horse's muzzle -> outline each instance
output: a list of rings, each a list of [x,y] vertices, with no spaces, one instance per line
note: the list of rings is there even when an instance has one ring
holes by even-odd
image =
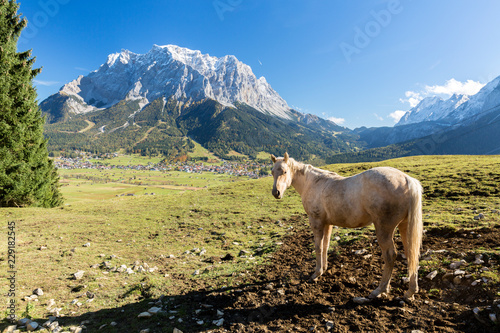
[[[279,190],[275,189],[273,189],[272,192],[273,196],[277,199],[281,199],[281,194]]]

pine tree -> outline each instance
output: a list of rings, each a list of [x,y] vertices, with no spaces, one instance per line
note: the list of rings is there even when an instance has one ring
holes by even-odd
[[[19,6],[15,0],[0,0],[0,207],[20,207],[29,206],[52,207],[62,204],[62,197],[59,190],[59,179],[53,163],[48,157],[46,142],[43,136],[43,126],[45,121],[37,104],[37,94],[32,82],[34,78],[42,69],[32,69],[35,59],[31,54],[31,50],[23,52],[17,52],[17,43],[21,33],[27,23],[26,19],[22,19],[17,13]]]

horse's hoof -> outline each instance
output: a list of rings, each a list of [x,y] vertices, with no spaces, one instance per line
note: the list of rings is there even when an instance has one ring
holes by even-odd
[[[367,297],[371,299],[380,298],[387,298],[389,296],[388,292],[378,292],[374,291]]]
[[[314,276],[317,274],[313,274],[308,280],[309,283],[316,283],[318,281],[319,277],[320,276]]]
[[[414,294],[407,291],[408,292],[405,292],[404,296],[404,300],[409,303],[410,303],[415,300],[414,295]]]

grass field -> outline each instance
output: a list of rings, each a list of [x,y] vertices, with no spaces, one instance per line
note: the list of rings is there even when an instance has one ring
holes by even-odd
[[[249,178],[243,177],[237,177],[225,174],[219,174],[207,172],[198,174],[174,171],[164,172],[157,171],[125,170],[116,169],[112,170],[84,169],[74,169],[70,170],[59,170],[62,185],[61,189],[65,198],[65,203],[70,203],[80,201],[91,201],[109,199],[117,196],[130,194],[139,195],[144,195],[153,193],[159,195],[182,192],[190,190],[197,190],[234,182]]]
[[[121,171],[75,170],[61,170],[62,190],[66,199],[65,206],[52,209],[27,208],[23,209],[0,208],[0,213],[3,219],[0,241],[0,276],[3,280],[7,275],[7,222],[15,222],[16,242],[16,285],[17,313],[20,317],[24,312],[40,321],[49,315],[47,307],[53,298],[60,314],[69,317],[76,317],[84,313],[118,308],[162,295],[178,295],[189,291],[197,281],[211,281],[212,287],[231,286],[235,277],[266,261],[279,245],[281,238],[291,228],[287,221],[298,217],[305,223],[300,197],[290,188],[283,200],[277,201],[271,196],[272,178],[239,181],[226,175]],[[424,218],[425,228],[469,229],[499,224],[500,215],[491,212],[500,209],[500,156],[427,156],[405,158],[375,163],[332,165],[325,167],[347,177],[375,166],[383,165],[395,167],[422,181],[424,189]],[[152,272],[129,274],[106,270],[99,265],[106,261],[110,267],[127,266],[158,267]],[[42,288],[45,294],[36,301],[22,301],[36,288]],[[348,238],[361,237],[366,228],[354,232],[350,229]],[[80,270],[85,271],[83,278],[76,280],[71,275]],[[233,261],[221,262],[220,258],[229,254],[234,257]],[[2,283],[1,295],[7,294],[7,286]],[[485,217],[477,221],[473,218],[482,212]],[[336,229],[339,236],[349,233],[342,229]],[[136,196],[116,196],[133,192]],[[87,292],[94,294],[95,298],[85,297]],[[116,332],[110,326],[102,331]],[[103,325],[111,320],[100,318]],[[137,315],[126,312],[123,316]],[[80,305],[72,304],[75,298]],[[144,195],[153,192],[157,195]]]

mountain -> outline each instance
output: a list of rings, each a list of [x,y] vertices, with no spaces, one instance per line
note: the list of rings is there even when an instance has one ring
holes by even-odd
[[[96,110],[108,108],[124,100],[138,100],[141,106],[162,97],[168,98],[172,97],[187,105],[207,99],[212,99],[225,106],[234,106],[235,102],[244,103],[261,112],[287,119],[291,118],[290,108],[277,92],[273,90],[264,77],[256,78],[249,66],[239,61],[236,57],[229,55],[219,58],[174,45],[161,46],[155,45],[147,54],[138,54],[125,50],[109,55],[106,62],[97,70],[86,76],[80,76],[62,87],[58,93],[51,96],[41,104],[42,110],[50,110],[49,122],[56,122],[72,115],[91,112]]]
[[[360,136],[360,140],[366,142],[368,148],[376,148],[416,140],[431,135],[440,135],[448,131],[455,131],[460,128],[470,132],[467,128],[480,121],[480,119],[498,111],[500,104],[500,76],[486,84],[478,93],[470,96],[462,95],[453,95],[448,99],[444,100],[438,97],[429,97],[424,99],[416,106],[407,112],[394,127],[368,128],[364,127],[356,129],[353,131]],[[477,135],[483,136],[486,134],[478,132]]]
[[[386,159],[419,155],[449,155],[453,154],[470,155],[479,155],[500,154],[500,107],[496,107],[493,111],[485,114],[469,118],[464,122],[431,134],[407,141],[394,144],[380,146],[376,148],[367,149],[362,151],[339,154],[328,158],[326,163],[334,163],[380,161]],[[418,124],[406,125],[409,126]]]
[[[424,98],[419,104],[407,112],[399,121],[395,126],[398,126],[426,121],[438,121],[446,117],[464,103],[469,100],[469,96],[465,95],[457,95],[455,94],[446,100],[436,96]]]
[[[359,135],[359,140],[365,142],[368,149],[363,151],[346,153],[329,158],[327,162],[351,162],[372,161],[413,155],[446,154],[500,154],[500,76],[486,84],[477,94],[470,96],[453,95],[448,101],[440,98],[427,98],[423,100],[415,107],[408,111],[398,124],[393,127],[368,128],[364,127],[356,129],[353,131]]]
[[[47,98],[39,105],[47,118],[45,132],[51,150],[68,150],[79,149],[98,152],[111,152],[123,149],[129,152],[162,154],[172,157],[185,154],[194,147],[192,139],[222,157],[229,158],[232,151],[255,157],[262,151],[283,154],[287,151],[294,156],[304,160],[316,158],[324,159],[337,153],[353,151],[363,146],[355,133],[328,120],[293,110],[266,81],[264,77],[257,79],[249,66],[239,61],[234,56],[214,57],[174,45],[160,46],[155,45],[148,53],[142,55],[126,51],[109,55],[106,62],[87,76],[81,76],[62,87],[59,92]]]

